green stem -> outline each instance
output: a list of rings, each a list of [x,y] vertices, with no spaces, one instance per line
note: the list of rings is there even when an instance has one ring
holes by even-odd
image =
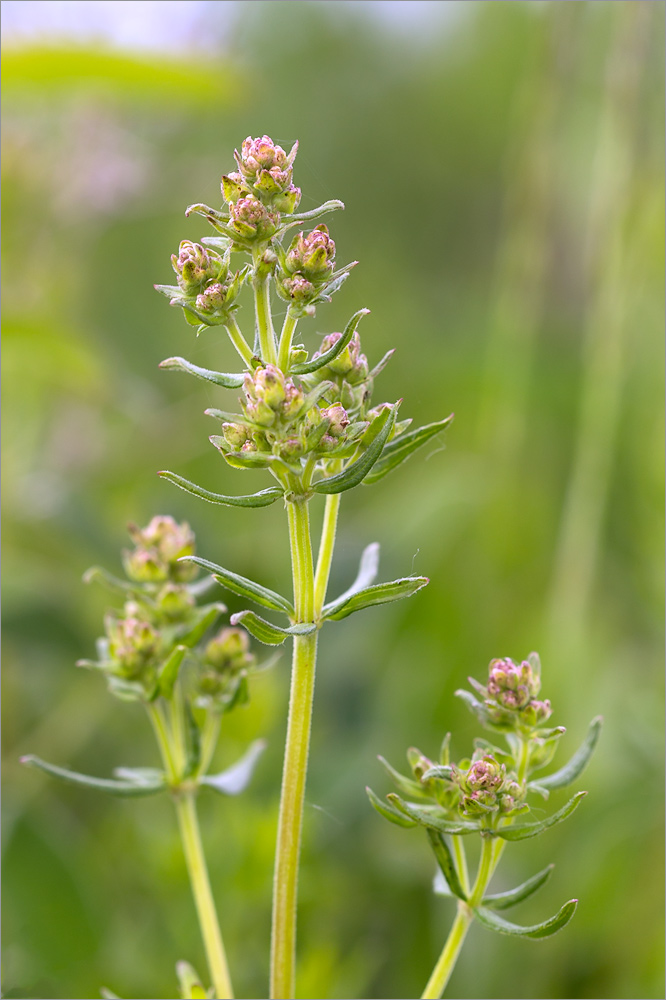
[[[208,965],[217,1000],[229,1000],[234,997],[223,943],[212,894],[201,838],[193,793],[189,792],[175,797],[175,803],[186,861],[206,953]]]
[[[253,280],[253,285],[255,300],[255,313],[260,346],[261,358],[264,364],[277,364],[277,358],[275,336],[270,305],[270,296],[269,287],[270,275],[256,276]],[[255,253],[254,258],[255,274],[260,267],[260,256]]]
[[[452,836],[452,842],[455,861],[458,874],[465,895],[469,896],[470,886],[466,855],[462,837],[458,836]]]
[[[274,882],[271,958],[271,997],[275,1000],[288,1000],[294,995],[295,969],[297,886],[305,786],[309,746],[316,660],[317,632],[308,635],[295,637],[294,642],[290,700],[278,826]],[[288,510],[296,618],[298,622],[312,621],[314,617],[314,584],[307,501],[301,497],[288,504]]]
[[[179,776],[174,760],[171,743],[171,737],[167,727],[166,721],[159,705],[160,704],[149,704],[147,707],[148,714],[154,731],[169,784],[174,785],[177,783]]]
[[[288,370],[291,350],[293,338],[297,323],[297,318],[293,313],[290,306],[287,311],[280,336],[278,356],[278,367],[286,374]]]
[[[214,754],[218,739],[221,725],[221,718],[219,714],[208,712],[206,717],[202,734],[201,761],[198,772],[201,776],[206,774],[210,766]]]
[[[326,499],[324,519],[314,581],[314,609],[316,619],[320,617],[325,600],[335,541],[337,523],[341,494],[330,494]]]
[[[235,319],[232,314],[227,320],[225,327],[233,345],[242,359],[250,370],[252,369],[253,352],[244,337]]]
[[[473,916],[473,908],[479,905],[486,891],[499,856],[495,849],[496,839],[485,835],[482,839],[482,850],[474,886],[469,897],[469,904],[459,900],[457,914],[446,942],[424,991],[421,1000],[437,1000],[441,997],[455,966]],[[459,868],[462,867],[456,851]],[[463,882],[463,889],[468,889]],[[456,841],[460,839],[455,837],[454,846]]]
[[[450,977],[465,939],[472,917],[472,912],[467,904],[460,900],[458,904],[457,914],[445,945],[422,995],[422,1000],[437,1000],[441,997]]]

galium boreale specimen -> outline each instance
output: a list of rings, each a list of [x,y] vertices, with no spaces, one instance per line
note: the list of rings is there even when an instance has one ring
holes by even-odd
[[[565,727],[546,727],[551,714],[550,701],[539,699],[541,676],[539,657],[534,653],[519,664],[508,658],[491,660],[486,685],[468,678],[476,693],[457,691],[484,728],[504,738],[507,747],[499,747],[483,738],[475,739],[473,756],[455,762],[450,761],[450,733],[445,736],[438,761],[430,760],[414,747],[407,754],[411,775],[403,775],[379,758],[401,794],[390,793],[384,803],[368,788],[369,799],[378,812],[396,825],[424,829],[438,865],[434,891],[456,899],[457,912],[449,937],[423,993],[423,1000],[440,997],[449,979],[471,922],[475,919],[486,928],[503,934],[536,939],[546,938],[564,927],[574,914],[578,900],[568,900],[553,917],[530,927],[509,922],[499,914],[530,896],[546,882],[554,866],[550,865],[513,890],[495,894],[486,892],[507,843],[535,837],[573,814],[586,792],[577,792],[564,806],[542,820],[514,822],[517,817],[530,812],[530,795],[547,800],[551,791],[572,784],[585,768],[596,746],[602,723],[600,716],[592,720],[584,743],[564,767],[544,777],[534,776],[551,762]],[[464,838],[476,835],[482,842],[476,878],[470,879]]]

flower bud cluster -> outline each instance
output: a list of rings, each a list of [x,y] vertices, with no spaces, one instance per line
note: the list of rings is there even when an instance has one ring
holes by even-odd
[[[178,254],[171,257],[172,265],[177,277],[177,286],[155,286],[158,290],[170,296],[170,304],[182,307],[188,320],[192,324],[218,325],[227,321],[241,288],[245,274],[241,272],[230,274],[228,253],[223,257],[197,243],[187,240],[180,242]]]
[[[238,702],[240,685],[247,700],[247,675],[255,661],[249,650],[249,636],[240,628],[223,630],[199,652],[194,646],[199,636],[225,607],[217,604],[199,606],[196,602],[196,591],[190,582],[198,571],[197,564],[179,559],[195,553],[195,537],[187,523],[178,523],[170,516],[155,516],[144,529],[132,525],[129,530],[136,547],[132,551],[123,553],[123,560],[130,583],[122,583],[97,572],[97,578],[111,580],[114,589],[122,589],[127,596],[122,610],[111,612],[105,618],[105,636],[98,641],[99,661],[80,661],[81,665],[97,668],[105,674],[111,691],[124,699],[149,701],[156,697],[162,669],[178,646],[189,647],[190,678],[197,694],[206,696],[206,706],[227,709]]]
[[[274,365],[268,364],[246,375],[243,386],[244,394],[240,401],[242,412],[238,420],[222,423],[222,437],[212,439],[222,452],[261,458],[262,454],[276,456],[292,466],[300,467],[301,460],[308,456],[319,458],[330,457],[353,445],[362,434],[367,424],[357,421],[353,424],[344,406],[336,400],[324,405],[317,401],[309,403],[303,389]]]
[[[205,647],[201,660],[201,671],[198,680],[199,703],[228,710],[231,705],[247,698],[246,689],[248,675],[256,665],[256,657],[251,653],[248,634],[243,629],[226,627],[222,629]]]
[[[230,207],[249,197],[276,213],[292,214],[299,203],[301,195],[301,190],[293,185],[293,165],[298,149],[297,141],[288,154],[267,135],[254,139],[249,136],[243,141],[240,153],[235,149],[234,154],[239,171],[222,177],[222,193]]]
[[[140,583],[153,583],[167,581],[174,583],[183,583],[192,579],[198,574],[198,568],[195,563],[178,561],[181,557],[195,554],[195,541],[194,534],[186,522],[179,524],[170,516],[155,516],[146,527],[141,529],[133,525],[129,525],[129,534],[136,545],[133,551],[123,553],[124,568],[129,578]]]
[[[325,224],[321,224],[307,234],[301,232],[294,238],[286,254],[282,253],[279,266],[276,272],[276,290],[283,299],[304,309],[316,301],[331,279],[333,272],[335,257],[335,245]]]
[[[538,663],[527,660],[517,663],[509,658],[493,659],[489,666],[489,676],[485,690],[487,707],[490,720],[500,724],[508,723],[516,728],[531,729],[540,726],[548,720],[552,711],[550,701],[537,699],[541,685]]]
[[[466,769],[453,768],[453,779],[460,790],[459,810],[463,816],[474,817],[498,812],[504,815],[509,815],[521,807],[525,793],[513,774],[507,774],[506,766],[498,762],[494,756],[477,751]]]
[[[348,412],[358,413],[369,402],[373,386],[373,382],[369,375],[368,359],[362,351],[360,336],[356,331],[350,342],[334,360],[316,372],[316,382],[330,381],[335,385],[339,399]],[[317,358],[322,356],[336,344],[343,335],[339,332],[334,332],[324,337],[320,347],[313,357]]]

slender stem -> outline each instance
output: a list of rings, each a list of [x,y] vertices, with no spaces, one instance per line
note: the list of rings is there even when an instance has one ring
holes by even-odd
[[[230,315],[225,325],[227,331],[233,345],[244,362],[251,370],[252,366],[253,352],[244,337],[233,315]]]
[[[279,341],[278,360],[278,366],[282,371],[286,373],[288,369],[293,338],[297,323],[297,318],[293,313],[291,307],[289,307],[286,314]]]
[[[210,712],[206,716],[202,736],[201,761],[198,774],[205,775],[211,763],[218,739],[221,725],[221,718],[219,714]]]
[[[452,841],[455,860],[459,878],[464,892],[468,897],[470,890],[470,883],[465,850],[462,837],[458,836],[453,836]]]
[[[271,998],[285,1000],[294,996],[297,888],[304,797],[310,734],[316,660],[317,636],[315,632],[308,635],[295,637],[294,642],[291,689],[278,827],[274,881],[272,939],[271,944]],[[299,622],[314,621],[314,584],[307,501],[299,498],[288,504],[288,509],[296,617]]]
[[[447,984],[456,962],[472,919],[472,913],[468,905],[461,900],[458,904],[457,914],[445,945],[422,995],[422,1000],[439,1000]]]
[[[277,364],[277,358],[275,336],[270,305],[270,294],[269,287],[270,275],[256,276],[253,281],[253,285],[255,300],[255,313],[262,361],[266,364],[270,363]],[[260,256],[255,253],[254,258],[255,274],[260,268]]]
[[[206,953],[208,965],[217,1000],[229,1000],[234,997],[223,943],[212,894],[201,838],[193,792],[175,796],[175,803],[186,861]]]
[[[171,744],[171,737],[167,727],[166,721],[159,705],[160,704],[149,704],[147,707],[148,714],[157,740],[160,753],[167,776],[168,782],[172,785],[176,783],[178,779],[178,772],[174,760]]]
[[[341,494],[333,494],[327,496],[326,500],[324,518],[314,581],[314,603],[315,617],[319,619],[324,604],[334,548],[337,523]]]

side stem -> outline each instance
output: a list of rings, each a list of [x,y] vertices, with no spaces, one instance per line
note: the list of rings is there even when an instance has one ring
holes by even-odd
[[[184,852],[203,939],[209,968],[217,1000],[232,1000],[233,992],[226,956],[218,921],[201,840],[194,795],[190,792],[175,795],[174,800],[179,823]]]
[[[314,687],[317,641],[317,632],[294,638],[291,690],[279,815],[274,880],[270,996],[276,1000],[288,1000],[294,996],[295,974],[297,887],[303,811]],[[296,616],[297,622],[311,622],[314,618],[314,582],[307,501],[301,497],[288,504],[288,510]]]
[[[270,295],[269,288],[270,276],[260,274],[261,260],[259,255],[254,255],[255,276],[253,280],[253,285],[255,301],[255,314],[260,346],[261,358],[264,364],[277,364],[277,357],[275,336],[270,305]]]
[[[251,371],[252,365],[253,354],[251,349],[244,337],[233,315],[230,315],[226,323],[225,327],[233,345],[242,359]]]
[[[278,366],[285,374],[288,370],[289,362],[294,333],[297,325],[297,319],[290,306],[287,311],[280,336],[278,355]]]

